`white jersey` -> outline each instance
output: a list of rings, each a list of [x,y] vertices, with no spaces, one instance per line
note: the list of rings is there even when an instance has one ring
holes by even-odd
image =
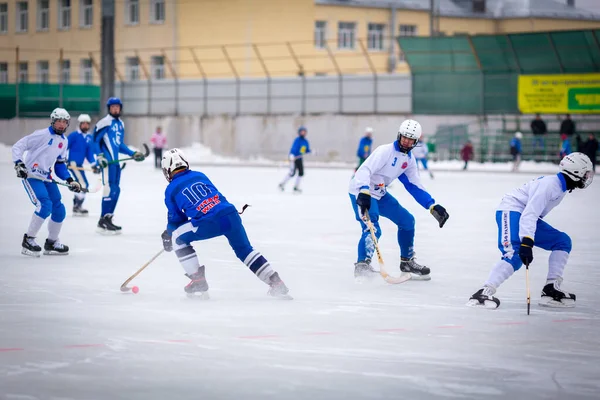
[[[415,158],[419,159],[426,158],[428,153],[428,149],[426,143],[419,141],[416,146],[412,149],[411,153],[413,154]]]
[[[362,190],[368,188],[372,197],[378,200],[386,194],[387,188],[395,179],[399,179],[412,196],[425,208],[429,208],[435,202],[421,184],[415,158],[410,152],[407,154],[400,151],[397,142],[392,143],[380,146],[369,156],[356,172],[349,185],[349,193],[356,196]]]
[[[565,178],[560,174],[541,177],[529,182],[518,188],[511,191],[504,196],[498,208],[501,211],[513,211],[521,213],[519,228],[519,236],[521,240],[525,237],[530,237],[534,239],[535,232],[538,219],[544,217],[563,200],[567,190]]]
[[[29,174],[44,178],[48,178],[56,161],[65,162],[67,154],[68,142],[65,136],[52,133],[48,127],[44,129],[36,130],[31,134],[20,139],[12,148],[12,156],[13,162],[22,161],[25,163]],[[24,159],[25,152],[27,152],[26,158]]]

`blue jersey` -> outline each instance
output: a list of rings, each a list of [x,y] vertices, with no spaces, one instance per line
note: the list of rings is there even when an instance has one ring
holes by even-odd
[[[235,207],[227,201],[205,174],[195,171],[186,171],[177,173],[167,187],[165,193],[165,201],[168,211],[168,218],[167,231],[172,232],[190,219],[193,226],[198,226],[199,221],[236,211]]]
[[[510,143],[510,147],[515,149],[515,151],[517,154],[521,154],[522,152],[522,147],[521,140],[517,139],[518,138],[513,138]]]
[[[363,158],[365,159],[371,154],[372,148],[372,144],[373,140],[371,138],[364,136],[360,141],[358,146],[357,155],[359,158]]]
[[[69,163],[74,162],[77,166],[81,167],[86,158],[90,164],[95,163],[95,157],[92,135],[84,133],[79,130],[71,133],[67,138],[68,142],[69,158],[68,156]]]
[[[290,150],[290,155],[292,155],[297,158],[301,157],[305,154],[310,153],[310,148],[308,140],[304,137],[300,136],[298,136],[294,141]]]
[[[124,142],[124,124],[120,119],[107,115],[96,124],[93,137],[94,149],[94,154],[103,154],[108,161],[113,161],[118,159],[119,152],[131,156],[135,153]]]

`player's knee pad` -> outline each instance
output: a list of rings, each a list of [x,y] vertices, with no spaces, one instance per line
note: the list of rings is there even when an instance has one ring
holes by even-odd
[[[51,216],[52,221],[59,223],[63,221],[65,221],[64,220],[66,216],[66,209],[63,203],[57,203],[53,205]]]
[[[553,246],[552,250],[559,250],[564,251],[568,253],[570,253],[572,248],[572,243],[571,239],[566,233],[562,232],[561,233],[559,239],[558,239],[556,244]]]
[[[196,253],[193,247],[189,245],[183,245],[185,246],[175,250],[175,254],[176,254],[180,261],[184,261],[188,259],[196,256]]]
[[[51,200],[46,198],[47,199],[38,200],[39,202],[38,210],[36,212],[37,215],[41,218],[45,219],[49,217],[52,213],[53,209],[53,206]]]

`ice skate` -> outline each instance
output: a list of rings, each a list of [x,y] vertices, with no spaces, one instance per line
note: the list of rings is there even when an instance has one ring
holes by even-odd
[[[493,296],[496,290],[493,288],[488,286],[484,286],[472,295],[467,303],[467,306],[474,307],[483,307],[489,309],[495,309],[499,307],[500,303],[499,299]]]
[[[541,306],[556,308],[570,308],[575,307],[576,298],[575,294],[569,293],[561,289],[560,286],[562,282],[562,278],[558,278],[558,279],[552,282],[546,284],[543,289],[541,295],[541,299],[539,303],[540,307]]]
[[[278,187],[280,190],[280,191],[284,192],[285,190],[285,188],[283,184],[281,182],[278,186]]]
[[[57,240],[54,240],[46,239],[44,246],[44,255],[68,255],[69,253],[69,247],[61,243]]]
[[[366,260],[355,263],[354,277],[359,281],[366,279],[371,279],[379,275],[379,271],[375,270],[371,265],[371,259],[366,259]]]
[[[302,190],[300,188],[296,187],[294,187],[293,190],[294,193],[297,194],[301,194],[302,192]]]
[[[121,227],[117,226],[112,223],[112,214],[106,214],[105,216],[101,217],[98,223],[97,228],[98,233],[105,235],[116,235],[121,234]]]
[[[289,300],[294,299],[288,294],[289,290],[283,281],[282,281],[277,272],[276,272],[271,275],[270,280],[268,295],[276,298],[283,299],[287,299]]]
[[[431,280],[430,273],[430,268],[421,265],[416,262],[414,257],[410,259],[405,258],[401,258],[400,268],[401,272],[406,273],[411,273],[411,280]]]
[[[200,266],[197,272],[191,275],[187,274],[186,275],[191,281],[183,288],[186,293],[189,298],[197,297],[203,299],[208,299],[210,298],[208,293],[209,287],[207,282],[205,278],[205,266]]]
[[[22,247],[21,254],[33,257],[40,257],[42,249],[35,241],[35,238],[24,234],[22,243]]]
[[[84,209],[80,206],[74,206],[73,209],[73,216],[85,217],[89,214],[88,210]]]

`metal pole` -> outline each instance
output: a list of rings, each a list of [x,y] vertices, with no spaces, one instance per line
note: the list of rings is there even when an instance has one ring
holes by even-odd
[[[435,3],[435,0],[430,0],[430,37],[433,37],[435,33],[434,24]]]
[[[330,48],[328,43],[326,43],[325,46],[328,54],[338,74],[339,83],[338,86],[339,86],[338,93],[339,113],[343,113],[343,77],[340,69]]]
[[[167,56],[165,50],[163,49],[162,48],[161,52],[168,67],[170,72],[173,77],[175,85],[175,116],[179,115],[178,114],[179,104],[179,81],[178,76],[171,62]]]
[[[16,63],[16,75],[15,96],[15,115],[18,119],[19,115],[19,106],[20,100],[19,91],[20,85],[19,68],[20,60],[19,47],[17,46],[15,51]]]
[[[62,47],[59,52],[59,107],[63,108],[63,81],[64,81],[63,77],[64,71],[64,55]]]
[[[390,23],[389,46],[388,66],[387,73],[393,73],[396,69],[398,59],[395,50],[395,46],[396,38],[395,34],[397,27],[397,21],[396,17],[397,11],[396,5],[392,4],[390,7]]]
[[[221,47],[224,55],[235,77],[236,81],[236,116],[240,114],[240,103],[241,87],[239,75],[226,49],[226,46],[222,45]]]
[[[203,81],[203,116],[207,116],[208,112],[208,108],[207,104],[208,102],[207,87],[208,85],[207,80],[207,76],[204,70],[200,61],[196,55],[193,48],[189,48],[195,63],[198,69],[201,74]]]
[[[152,89],[151,76],[141,58],[137,49],[134,53],[139,64],[147,80],[148,93],[147,102],[147,115],[151,115],[152,114],[152,110],[151,106],[152,102]]]
[[[303,117],[306,113],[306,77],[304,72],[301,76],[302,80],[302,84],[301,105],[301,114]],[[294,51],[292,46],[290,42],[286,42],[287,47],[290,54],[298,67],[299,71],[303,71],[303,67]]]
[[[257,45],[253,44],[253,48],[258,58],[262,68],[267,78],[267,115],[271,115],[271,77],[269,71],[263,58],[262,57]]]
[[[374,83],[373,87],[374,107],[374,112],[376,115],[378,108],[378,87],[377,89],[378,81],[378,77],[377,72],[374,65],[362,40],[363,39],[358,39],[361,49],[366,59],[373,76]]]
[[[102,0],[101,27],[101,100],[101,104],[114,94],[115,80],[115,0]]]

